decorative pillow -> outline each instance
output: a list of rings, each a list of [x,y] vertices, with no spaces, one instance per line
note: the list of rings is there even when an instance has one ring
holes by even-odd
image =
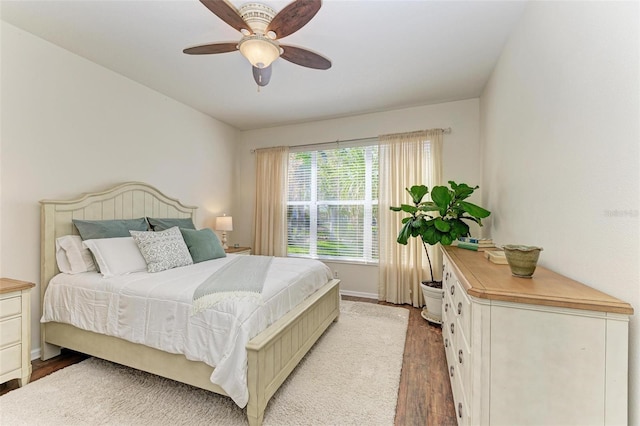
[[[80,234],[82,240],[101,239],[105,238],[130,237],[129,230],[144,231],[148,230],[147,222],[143,216],[142,218],[117,220],[81,220],[73,219],[73,222]]]
[[[131,235],[135,241],[147,264],[147,268],[148,272],[158,272],[177,267],[189,265],[193,264],[191,256],[180,231],[178,227],[173,227],[167,230],[156,232],[150,231],[146,232],[136,231],[130,231]]]
[[[194,263],[198,263],[204,261],[223,257],[227,256],[217,236],[212,230],[207,228],[199,230],[186,229],[180,228],[182,235],[190,253]]]
[[[150,229],[154,231],[163,231],[176,226],[180,228],[189,229],[195,230],[196,229],[191,218],[154,218],[146,217],[147,220],[150,226]]]
[[[68,274],[75,274],[85,272],[91,272],[96,271],[96,266],[89,250],[83,247],[81,237],[77,235],[68,235],[57,238],[55,243],[56,247],[56,258],[60,272]]]
[[[96,239],[82,241],[83,245],[91,251],[97,263],[101,273],[105,278],[137,272],[146,271],[147,267],[146,262],[139,249],[132,237],[116,237],[112,238]]]

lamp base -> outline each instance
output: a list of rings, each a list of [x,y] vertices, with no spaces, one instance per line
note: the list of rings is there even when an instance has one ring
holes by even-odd
[[[222,239],[221,241],[223,249],[227,250],[229,248],[227,244],[227,238],[226,231],[223,231],[222,234]]]

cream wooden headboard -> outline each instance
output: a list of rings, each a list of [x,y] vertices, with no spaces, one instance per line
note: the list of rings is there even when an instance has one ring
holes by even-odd
[[[168,197],[155,188],[147,184],[139,182],[128,182],[116,186],[102,192],[88,193],[82,195],[78,198],[70,200],[40,200],[41,208],[41,276],[40,280],[41,294],[41,303],[44,299],[44,293],[51,278],[59,272],[56,261],[55,252],[55,239],[61,236],[79,233],[73,224],[72,219],[98,220],[117,219],[127,219],[143,217],[168,218],[185,218],[189,217],[195,220],[195,212],[197,207],[184,205],[176,199]]]

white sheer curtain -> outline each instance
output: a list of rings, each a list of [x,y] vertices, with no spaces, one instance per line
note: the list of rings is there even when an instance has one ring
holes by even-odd
[[[420,239],[410,238],[408,246],[401,245],[396,242],[398,233],[402,225],[401,220],[406,214],[391,211],[389,206],[398,206],[411,203],[411,198],[404,188],[424,184],[431,190],[433,186],[441,184],[442,177],[441,156],[443,131],[438,129],[380,136],[379,165],[379,222],[380,242],[378,299],[397,304],[410,304],[418,308],[424,304],[420,286],[421,281],[430,280],[428,261]],[[441,280],[442,259],[438,247],[428,246],[435,279]]]
[[[282,256],[287,256],[287,204],[288,182],[288,147],[276,147],[256,150],[256,172],[254,222],[253,254],[259,255]]]

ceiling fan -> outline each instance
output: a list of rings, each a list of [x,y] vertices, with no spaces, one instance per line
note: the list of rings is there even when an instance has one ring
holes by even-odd
[[[331,67],[331,61],[323,56],[303,48],[281,44],[278,40],[294,33],[304,26],[316,15],[322,4],[322,0],[295,0],[277,13],[271,7],[258,3],[247,3],[238,10],[226,0],[200,0],[207,8],[227,24],[241,32],[243,36],[239,42],[224,42],[195,46],[182,50],[186,54],[195,55],[224,53],[238,50],[252,65],[254,79],[259,86],[265,86],[269,83],[271,75],[271,64],[279,57],[298,65],[310,68],[325,70]]]

